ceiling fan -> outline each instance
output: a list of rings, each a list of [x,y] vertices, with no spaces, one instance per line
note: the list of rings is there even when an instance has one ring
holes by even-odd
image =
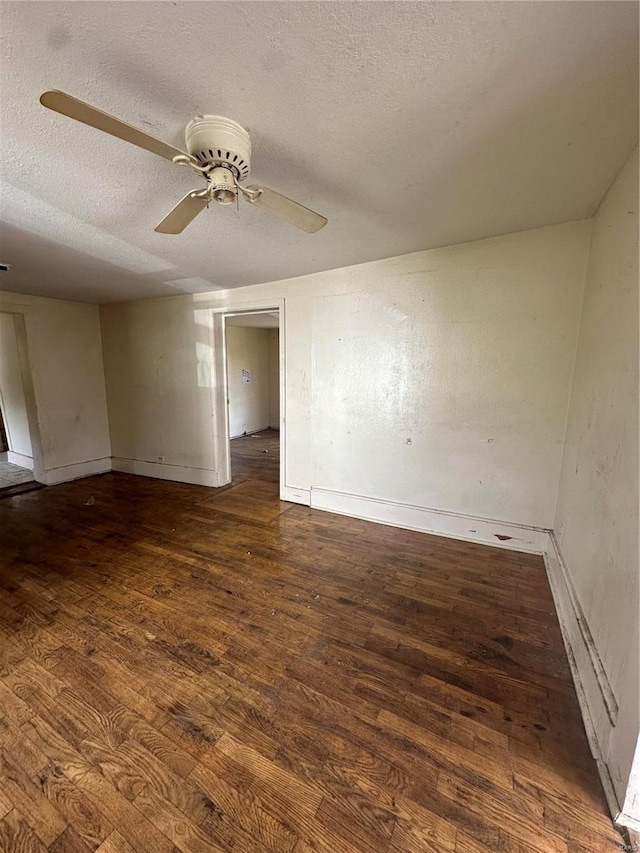
[[[325,217],[266,187],[251,185],[246,187],[241,184],[250,174],[251,142],[248,132],[235,121],[221,116],[209,115],[197,116],[187,124],[185,132],[185,152],[90,105],[58,90],[47,90],[39,98],[43,106],[119,138],[180,165],[190,167],[202,175],[206,182],[205,188],[190,191],[155,228],[156,233],[180,234],[200,212],[212,202],[221,205],[234,204],[239,197],[309,233],[316,232],[328,223]]]

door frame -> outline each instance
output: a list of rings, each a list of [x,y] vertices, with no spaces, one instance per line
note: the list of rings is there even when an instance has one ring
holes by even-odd
[[[215,379],[213,383],[214,458],[214,466],[218,474],[218,487],[231,483],[230,433],[229,429],[226,318],[230,316],[278,312],[279,324],[279,422],[280,444],[279,477],[279,499],[284,499],[286,476],[286,336],[284,298],[267,300],[255,300],[249,303],[233,305],[233,300],[224,308],[212,309],[213,351],[213,372]]]
[[[38,482],[46,484],[46,478],[37,404],[33,380],[33,374],[29,354],[26,327],[24,314],[13,306],[9,308],[0,304],[0,314],[10,316],[13,322],[17,351],[18,360],[20,367],[22,387],[24,393],[28,426],[32,453],[32,471],[34,479]],[[11,436],[6,417],[4,400],[0,389],[0,402],[10,451],[13,452]]]

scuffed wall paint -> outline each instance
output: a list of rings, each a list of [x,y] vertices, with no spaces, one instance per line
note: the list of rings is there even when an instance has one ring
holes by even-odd
[[[112,335],[107,331],[103,343],[112,456],[119,458],[212,470],[214,454],[214,439],[212,425],[212,346],[209,327],[195,314],[191,302],[178,297],[165,300],[128,303],[127,318],[117,331],[118,345],[114,347]],[[105,305],[100,312],[103,319]]]
[[[305,489],[317,488],[539,527],[552,527],[591,224],[588,220],[256,286],[187,297],[103,306],[101,311],[114,456],[154,460],[161,453],[170,464],[212,468],[211,390],[196,387],[196,349],[203,327],[195,320],[208,309],[246,310],[285,299],[286,487]]]
[[[109,438],[99,316],[99,310],[97,306],[4,292],[0,292],[0,310],[21,315],[24,319],[28,360],[31,373],[41,447],[44,478],[50,475],[59,481],[83,474],[72,467],[99,460],[108,465],[111,454]]]
[[[227,384],[229,404],[229,433],[232,438],[267,428],[269,423],[269,330],[227,324],[226,331],[227,365]]]
[[[586,623],[619,709],[610,743],[602,745],[618,798],[622,801],[640,724],[639,643],[638,464],[638,154],[637,147],[595,215],[555,525],[559,547],[575,588]]]

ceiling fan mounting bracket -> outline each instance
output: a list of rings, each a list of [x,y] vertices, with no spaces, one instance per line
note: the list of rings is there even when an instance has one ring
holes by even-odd
[[[250,173],[251,143],[248,132],[236,122],[225,117],[212,115],[204,115],[193,118],[188,124],[185,131],[185,142],[187,151],[195,164],[207,172],[219,166],[224,166],[230,169],[238,181],[246,179]]]

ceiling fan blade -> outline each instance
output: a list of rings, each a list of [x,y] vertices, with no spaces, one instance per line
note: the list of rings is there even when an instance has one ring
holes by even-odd
[[[40,103],[47,108],[67,116],[146,150],[171,161],[178,155],[184,155],[184,152],[108,114],[59,90],[47,90],[40,97]]]
[[[159,233],[170,234],[177,234],[182,232],[208,204],[208,198],[204,195],[199,195],[197,191],[191,191],[174,207],[156,227],[154,230]]]
[[[326,225],[328,220],[319,214],[268,188],[250,185],[247,189],[248,193],[259,192],[254,199],[247,197],[251,203],[283,219],[308,233],[314,233]]]

